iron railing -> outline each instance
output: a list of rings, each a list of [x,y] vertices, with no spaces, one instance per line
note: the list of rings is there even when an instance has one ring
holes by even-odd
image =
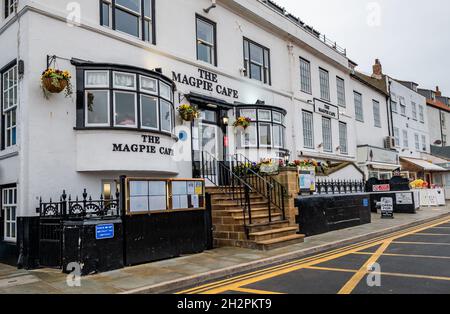
[[[320,179],[316,181],[316,190],[317,194],[321,195],[332,194],[348,194],[361,193],[365,192],[365,183],[362,179],[361,181],[355,180],[320,180]]]
[[[91,196],[88,197],[87,189],[84,189],[81,200],[78,196],[74,199],[69,195],[64,190],[58,202],[54,202],[51,198],[49,202],[43,202],[41,197],[40,199],[39,208],[36,209],[41,218],[60,218],[64,220],[75,220],[100,219],[120,217],[119,192],[116,193],[115,198],[107,199],[102,195],[101,195],[99,200],[93,200]]]
[[[236,154],[231,157],[230,163],[232,169],[234,169],[235,173],[239,173],[241,176],[255,191],[266,199],[268,203],[268,210],[269,222],[272,222],[272,206],[281,211],[283,220],[286,220],[285,205],[285,197],[287,194],[286,188],[280,183],[270,176],[265,176],[259,173],[252,167],[253,163],[245,156],[241,154]]]
[[[238,206],[242,207],[244,226],[248,237],[248,226],[252,224],[252,214],[251,210],[250,193],[254,191],[249,184],[231,170],[225,162],[217,160],[216,158],[207,152],[202,152],[201,167],[201,175],[203,178],[208,180],[213,184],[221,189],[225,193],[230,196],[230,200],[236,201]]]

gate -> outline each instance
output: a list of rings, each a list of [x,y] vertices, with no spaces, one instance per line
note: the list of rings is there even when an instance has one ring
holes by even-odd
[[[40,211],[39,234],[39,255],[40,265],[49,267],[62,268],[62,236],[63,222],[62,218],[65,210],[65,202],[60,202],[54,203],[50,201],[50,203],[44,203],[40,202]]]

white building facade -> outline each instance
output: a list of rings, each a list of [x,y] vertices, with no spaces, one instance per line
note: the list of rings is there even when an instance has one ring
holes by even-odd
[[[257,0],[219,0],[213,9],[209,0],[79,1],[80,7],[72,7],[69,0],[1,0],[2,16],[0,20],[0,71],[2,79],[2,135],[0,157],[0,187],[2,194],[2,246],[13,246],[17,238],[17,217],[35,217],[40,197],[58,199],[63,189],[75,195],[86,188],[93,196],[115,191],[119,176],[166,178],[191,178],[197,176],[200,154],[205,151],[217,159],[225,159],[232,154],[243,153],[255,162],[263,158],[316,159],[326,161],[357,162],[357,145],[382,147],[387,127],[386,100],[384,95],[354,79],[344,50],[324,42],[318,33],[271,3]],[[66,98],[61,93],[44,98],[39,77],[47,67],[56,67],[72,73],[73,96]],[[191,104],[201,109],[201,118],[192,123],[183,122],[175,111],[180,104]],[[232,125],[238,115],[251,118],[251,127],[245,132],[235,130]],[[355,122],[355,99],[362,94],[363,120]],[[393,83],[393,91],[409,101],[421,102]],[[417,130],[430,143],[427,133],[420,131],[422,121],[418,121]],[[395,120],[400,129],[406,121],[400,118]],[[412,131],[407,138],[414,144]]]

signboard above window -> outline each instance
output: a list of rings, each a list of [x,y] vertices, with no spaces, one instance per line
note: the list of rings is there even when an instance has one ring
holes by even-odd
[[[339,108],[336,106],[327,103],[317,99],[314,99],[315,112],[327,117],[334,119],[339,119]]]

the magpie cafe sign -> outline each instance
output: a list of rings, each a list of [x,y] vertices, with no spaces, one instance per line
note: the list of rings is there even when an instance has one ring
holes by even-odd
[[[137,153],[148,154],[158,154],[166,156],[174,156],[174,149],[162,146],[161,142],[161,138],[157,136],[147,135],[142,135],[140,139],[141,139],[140,143],[133,144],[115,143],[112,144],[112,148],[113,152]]]
[[[174,81],[179,83],[200,89],[210,92],[216,92],[217,94],[237,99],[239,98],[239,92],[236,90],[225,86],[220,84],[219,83],[217,74],[202,69],[198,69],[198,76],[190,76],[174,72],[172,72],[172,76]]]
[[[339,119],[339,108],[336,106],[329,104],[317,99],[314,99],[314,102],[315,112],[328,117],[335,119]]]

